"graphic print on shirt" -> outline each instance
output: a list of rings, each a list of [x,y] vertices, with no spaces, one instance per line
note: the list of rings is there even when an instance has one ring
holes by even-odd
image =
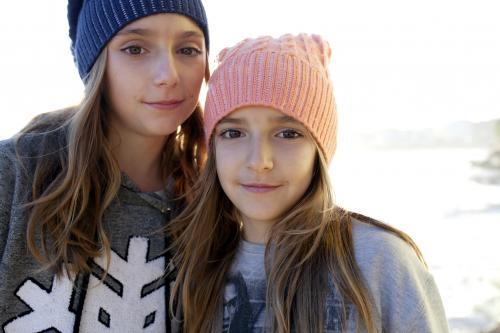
[[[240,272],[235,272],[227,279],[224,294],[223,333],[259,333],[265,331],[266,280],[262,279],[245,279]],[[339,333],[344,332],[341,319],[345,310],[345,313],[348,329],[352,328],[353,311],[352,306],[343,304],[340,297],[333,287],[331,284],[329,292],[326,299],[325,314],[325,333]]]
[[[32,279],[28,279],[16,292],[16,296],[33,311],[21,314],[7,322],[3,329],[7,333],[52,331],[52,332],[164,332],[166,328],[166,308],[165,285],[161,280],[165,269],[165,257],[161,256],[148,261],[149,239],[142,237],[130,237],[125,258],[120,257],[115,251],[111,251],[111,262],[106,278],[101,282],[106,264],[106,259],[102,257],[94,259],[91,276],[87,277],[85,286],[79,286],[76,280],[74,289],[71,280],[66,276],[60,279],[54,278],[51,289],[47,290]],[[75,296],[79,291],[81,295]],[[78,298],[82,301],[74,301]]]
[[[248,333],[262,330],[265,318],[265,309],[266,287],[265,280],[245,280],[240,272],[236,272],[227,279],[225,288],[224,299],[223,333],[249,332]]]

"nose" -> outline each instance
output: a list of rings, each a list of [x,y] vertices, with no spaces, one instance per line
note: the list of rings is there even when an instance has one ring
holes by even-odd
[[[247,156],[247,164],[248,168],[256,172],[260,172],[272,170],[274,166],[274,162],[273,151],[272,145],[264,138],[255,138],[251,143],[250,147],[248,147]]]
[[[175,56],[168,52],[162,52],[158,57],[155,64],[154,69],[154,84],[160,86],[167,86],[172,87],[176,85],[179,81],[178,70],[176,65]]]

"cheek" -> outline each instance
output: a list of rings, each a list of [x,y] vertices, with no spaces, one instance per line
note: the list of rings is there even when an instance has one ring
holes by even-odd
[[[285,163],[290,163],[287,165],[294,165],[298,167],[298,169],[305,169],[310,168],[310,165],[314,163],[315,158],[316,154],[316,149],[313,144],[305,143],[305,144],[294,146],[283,146],[276,148],[276,152],[280,154],[280,159]]]
[[[140,82],[137,78],[144,77],[145,73],[144,71],[137,71],[130,68],[130,65],[126,64],[117,57],[109,56],[105,74],[106,82],[106,88],[107,94],[113,104],[127,104],[126,99],[135,98],[140,88]]]
[[[226,158],[228,154],[224,150],[220,148],[216,150],[216,167],[218,178],[222,185],[224,185],[230,169],[231,164],[230,163],[231,161],[226,159]]]
[[[206,68],[204,63],[196,63],[195,65],[185,68],[183,73],[184,73],[185,80],[187,87],[192,93],[194,95],[198,95],[201,89],[201,87],[205,74],[205,68]]]
[[[120,77],[127,76],[129,71],[129,66],[125,63],[121,57],[114,52],[108,52],[108,56],[106,66],[106,75],[110,82],[116,84],[120,82]]]
[[[237,177],[238,172],[241,168],[240,169],[241,162],[240,164],[241,159],[238,148],[229,144],[216,144],[216,167],[218,175],[220,182],[224,184]]]
[[[305,191],[305,190],[309,185],[311,181],[314,169],[314,163],[306,163],[305,161],[298,166],[297,167],[294,175],[292,175],[297,181],[297,186],[301,188]]]
[[[316,149],[315,147],[311,147],[308,151],[304,153],[303,162],[304,160],[303,166],[304,170],[304,174],[307,175],[308,179],[309,180],[307,185],[309,185],[311,179],[314,171],[315,162],[316,158]]]
[[[131,103],[130,102],[132,97],[131,94],[130,87],[125,84],[123,80],[117,80],[113,77],[109,77],[106,81],[106,87],[105,94],[107,101],[108,105],[113,112],[120,112],[120,110],[127,110],[127,107],[130,107]]]
[[[290,179],[296,180],[299,187],[303,187],[307,188],[311,180],[314,169],[315,158],[316,156],[316,151],[314,146],[304,146],[299,149],[288,152],[282,160],[282,164],[284,167],[283,172],[287,172]]]

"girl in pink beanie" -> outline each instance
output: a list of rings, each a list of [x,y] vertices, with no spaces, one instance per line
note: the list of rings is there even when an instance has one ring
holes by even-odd
[[[209,81],[204,120],[209,155],[204,171],[196,188],[195,199],[171,225],[169,231],[173,237],[174,263],[177,269],[171,305],[184,332],[412,332],[444,332],[448,330],[441,300],[435,284],[416,245],[405,233],[367,217],[346,211],[335,205],[328,177],[328,164],[336,149],[337,116],[332,85],[328,72],[331,50],[328,44],[318,36],[301,34],[297,36],[285,35],[279,38],[263,37],[245,40],[219,54],[219,65]]]

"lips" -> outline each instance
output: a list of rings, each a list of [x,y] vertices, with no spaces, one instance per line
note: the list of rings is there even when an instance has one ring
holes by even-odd
[[[144,102],[144,104],[151,108],[161,110],[169,110],[174,109],[180,106],[184,101],[185,100],[173,99],[171,100],[164,100],[152,101]]]
[[[280,185],[271,184],[257,183],[242,183],[241,185],[243,188],[249,192],[256,193],[265,193],[272,192],[282,186]]]

